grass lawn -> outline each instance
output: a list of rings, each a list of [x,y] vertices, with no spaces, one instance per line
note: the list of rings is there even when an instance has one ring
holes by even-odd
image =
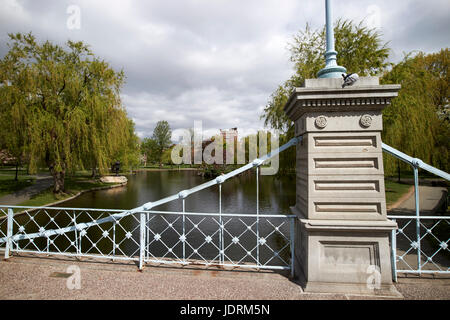
[[[406,184],[402,184],[388,180],[385,180],[386,198],[387,205],[393,204],[394,203],[409,190],[412,186],[413,185]]]
[[[115,183],[104,183],[84,177],[71,177],[65,179],[65,185],[66,193],[57,195],[53,193],[53,187],[50,188],[36,195],[30,199],[20,204],[20,206],[43,206],[59,201],[67,199],[75,195],[80,192],[100,187],[105,187],[115,185]]]
[[[19,175],[18,177],[18,181],[15,181],[15,175],[5,174],[0,174],[0,196],[2,196],[16,192],[20,190],[29,186],[33,185],[35,181],[35,178],[30,176]]]

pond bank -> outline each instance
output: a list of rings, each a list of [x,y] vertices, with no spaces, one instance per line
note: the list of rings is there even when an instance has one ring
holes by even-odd
[[[75,194],[63,199],[50,203],[41,204],[29,205],[24,204],[12,205],[10,206],[28,207],[26,206],[35,207],[51,207],[74,199],[82,195],[83,194],[90,192],[110,189],[117,188],[125,186],[128,183],[126,182],[122,183],[114,184],[108,186],[104,186],[91,188],[90,189],[82,190]],[[22,211],[14,213],[14,216],[18,216],[21,215],[25,213],[25,211]],[[0,221],[1,221],[7,218],[6,214],[5,216],[0,216]],[[32,210],[28,210],[28,212],[34,211]],[[4,205],[1,202],[0,205]]]
[[[200,168],[141,168],[133,171],[136,172],[153,171],[174,171],[199,171],[202,169]]]

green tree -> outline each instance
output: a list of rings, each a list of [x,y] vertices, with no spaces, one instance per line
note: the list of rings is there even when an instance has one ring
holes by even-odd
[[[325,67],[326,35],[325,28],[313,30],[307,24],[304,30],[300,31],[288,45],[291,56],[290,60],[294,63],[294,75],[275,90],[271,96],[262,116],[266,125],[286,133],[292,125],[292,121],[286,117],[283,109],[294,89],[303,85],[305,79],[316,78],[318,72]],[[375,29],[370,29],[364,26],[362,22],[358,24],[348,20],[338,20],[334,28],[336,41],[336,49],[339,53],[338,58],[339,64],[346,67],[348,71],[357,73],[361,76],[378,75],[384,72],[391,64],[387,61],[390,51],[382,40],[381,33]]]
[[[325,28],[314,30],[307,24],[305,29],[300,31],[288,46],[291,56],[290,60],[294,63],[294,69],[295,73],[272,93],[261,117],[265,120],[265,125],[280,131],[281,135],[280,143],[289,141],[294,135],[293,123],[286,115],[283,109],[294,89],[303,85],[305,79],[316,78],[319,71],[325,67],[326,35]],[[370,29],[364,26],[362,22],[358,24],[348,20],[338,20],[334,27],[336,42],[336,49],[339,53],[338,58],[339,65],[345,66],[349,72],[354,72],[362,76],[372,76],[382,74],[391,65],[388,61],[389,51],[387,44],[383,43],[381,33],[375,29]],[[280,173],[293,172],[295,165],[295,150],[280,153]]]
[[[402,85],[399,95],[383,112],[384,126],[383,141],[407,154],[421,159],[426,162],[448,172],[450,168],[450,123],[449,118],[445,116],[448,109],[449,91],[448,93],[449,81],[448,69],[450,58],[450,53],[448,47],[437,53],[427,55],[420,52],[414,55],[409,54],[399,63],[393,67],[391,71],[387,72],[382,79],[382,83],[389,84],[398,83]],[[402,169],[407,169],[404,165],[389,157],[385,157],[385,172],[391,176]]]
[[[174,164],[172,160],[171,153],[172,155],[172,147],[168,147],[170,148],[165,149],[162,154],[161,159],[161,163],[166,165],[170,165],[172,166]]]
[[[68,41],[65,48],[47,41],[39,44],[31,33],[25,34],[10,34],[9,51],[0,62],[0,79],[3,84],[0,88],[0,113],[3,119],[12,118],[26,137],[21,148],[28,156],[30,172],[35,172],[39,164],[46,164],[54,178],[54,193],[64,192],[64,180],[67,172],[89,168],[103,172],[107,170],[114,156],[132,140],[130,130],[134,130],[121,103],[120,92],[124,79],[124,72],[116,72],[104,61],[95,56],[88,46],[80,42]],[[11,131],[7,136],[18,137],[17,132]]]
[[[141,144],[141,148],[142,154],[146,156],[147,158],[147,162],[150,163],[155,163],[159,162],[160,158],[160,154],[158,150],[158,145],[156,140],[151,138],[144,138]]]
[[[163,154],[164,150],[168,148],[170,146],[171,142],[171,135],[172,135],[169,123],[168,122],[163,120],[158,122],[154,130],[152,138],[156,141],[157,147],[157,149],[159,153],[159,163],[161,166],[162,162]]]
[[[127,118],[127,126],[122,133],[122,139],[119,139],[118,143],[115,148],[112,155],[111,160],[120,161],[122,169],[132,170],[140,165],[140,160],[141,151],[140,142],[138,137],[135,133],[135,126],[133,121]]]

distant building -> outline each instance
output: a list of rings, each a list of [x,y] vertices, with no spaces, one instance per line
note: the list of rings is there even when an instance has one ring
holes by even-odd
[[[236,128],[232,128],[230,129],[222,130],[221,128],[220,132],[223,137],[224,143],[225,141],[226,143],[227,139],[231,140],[236,144],[238,140],[238,129]]]

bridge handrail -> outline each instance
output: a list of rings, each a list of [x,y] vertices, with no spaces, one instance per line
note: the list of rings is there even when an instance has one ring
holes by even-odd
[[[405,154],[398,150],[383,143],[382,146],[383,151],[401,160],[406,163],[410,164],[411,166],[425,170],[447,180],[450,180],[450,174],[447,173],[441,170],[429,165],[425,163],[421,160],[416,158],[413,158]]]
[[[23,235],[17,235],[13,237],[14,240],[29,239],[39,237],[57,235],[55,234],[65,233],[77,230],[79,231],[90,227],[96,225],[115,221],[132,214],[144,212],[149,212],[154,208],[172,201],[179,199],[184,199],[190,195],[215,185],[224,183],[227,180],[255,167],[260,167],[266,161],[272,158],[287,149],[299,143],[303,139],[301,137],[291,139],[288,143],[260,158],[254,160],[250,163],[227,174],[220,176],[215,179],[190,189],[184,190],[176,194],[159,200],[154,202],[149,202],[139,207],[129,210],[107,210],[111,212],[119,212],[108,217],[91,222],[78,224],[77,225],[56,230],[49,230],[42,233],[38,233]],[[383,143],[382,146],[383,151],[388,153],[401,160],[417,168],[423,169],[445,179],[450,180],[450,174],[424,163],[422,160],[413,158]],[[0,208],[17,208],[40,209],[75,209],[73,208],[39,207],[24,207],[0,206]],[[100,211],[105,211],[100,209],[93,209],[83,208],[83,210]],[[0,243],[7,242],[6,238],[0,238]]]
[[[154,202],[149,202],[139,207],[129,210],[119,210],[120,213],[114,214],[108,217],[86,223],[82,223],[72,226],[55,230],[49,230],[42,233],[37,233],[22,235],[17,235],[11,238],[13,241],[43,237],[47,237],[58,234],[71,232],[76,230],[80,231],[88,228],[92,226],[115,221],[136,213],[141,213],[148,212],[156,207],[178,199],[184,199],[190,195],[215,185],[224,183],[227,180],[255,167],[259,167],[264,164],[264,162],[272,158],[287,149],[299,143],[303,139],[299,136],[298,138],[294,138],[284,145],[262,157],[254,160],[250,163],[227,174],[220,176],[215,179],[190,189],[181,191],[177,194],[164,198]],[[30,209],[46,209],[46,207],[24,207]],[[0,243],[3,243],[7,241],[7,237],[0,238]],[[15,208],[12,206],[0,206],[0,208]],[[56,210],[61,209],[56,207],[50,207],[49,209]],[[84,207],[83,211],[89,211],[90,209]],[[91,209],[94,211],[104,211],[106,210]]]

